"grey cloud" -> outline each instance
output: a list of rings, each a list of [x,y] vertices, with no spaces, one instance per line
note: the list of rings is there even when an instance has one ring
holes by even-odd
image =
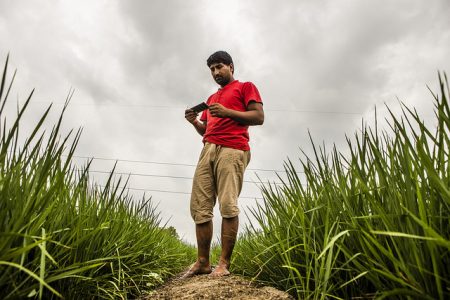
[[[432,100],[424,85],[436,86],[437,69],[450,70],[448,55],[450,48],[450,6],[448,1],[306,1],[290,0],[280,1],[258,0],[217,2],[168,0],[164,1],[52,2],[0,1],[1,56],[10,50],[12,61],[19,69],[15,94],[25,95],[33,87],[37,87],[36,100],[62,102],[71,86],[77,91],[67,112],[68,126],[85,128],[77,151],[82,155],[134,159],[194,163],[201,147],[201,138],[183,118],[184,107],[204,99],[217,88],[204,62],[208,55],[220,48],[230,51],[235,61],[238,79],[254,81],[262,94],[267,119],[264,125],[250,130],[253,153],[250,167],[280,169],[288,155],[293,161],[300,155],[299,147],[311,153],[308,128],[317,143],[335,144],[345,149],[345,134],[352,136],[360,127],[361,119],[370,115],[374,105],[382,105],[386,100],[397,106],[395,96],[421,108],[430,107]],[[164,216],[186,217],[176,225],[188,224],[187,197],[152,193],[155,201],[160,201]],[[171,172],[189,175],[192,170],[168,170],[152,166],[122,164],[121,172],[164,173]],[[149,188],[161,183],[148,179],[130,181],[130,186]],[[164,182],[166,188],[188,190],[190,183]],[[360,112],[360,115],[330,113],[323,112]],[[294,110],[315,111],[319,113],[298,112]],[[275,174],[263,173],[268,179]],[[151,105],[168,106],[158,109]]]
[[[201,21],[202,17],[201,9],[185,1],[153,2],[143,1],[138,4],[127,2],[121,2],[121,7],[128,24],[135,30],[137,39],[134,44],[130,45],[131,50],[123,54],[122,61],[124,70],[129,76],[131,80],[140,85],[145,85],[150,89],[163,91],[168,101],[174,104],[186,103],[186,99],[200,97],[199,89],[205,91],[204,81],[199,81],[198,78],[207,78],[206,57],[205,52],[199,51],[206,43],[203,32],[205,30]]]

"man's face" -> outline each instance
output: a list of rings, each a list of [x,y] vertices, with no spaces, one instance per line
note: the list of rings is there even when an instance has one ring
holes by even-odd
[[[233,64],[227,65],[223,63],[217,63],[213,64],[209,67],[211,72],[211,74],[216,83],[217,83],[223,87],[224,86],[230,82],[233,78]]]

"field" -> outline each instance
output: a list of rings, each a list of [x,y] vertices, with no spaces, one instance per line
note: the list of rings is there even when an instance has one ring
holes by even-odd
[[[63,109],[59,121],[48,136],[40,129],[50,109],[43,115],[24,145],[18,145],[19,124],[32,96],[32,92],[9,129],[5,127],[6,122],[2,113],[14,78],[6,85],[7,67],[6,62],[0,89],[0,114],[2,125],[1,130],[0,155],[0,299],[35,297],[47,299],[55,297],[86,299],[93,298],[134,298],[153,288],[194,260],[195,248],[182,243],[170,228],[164,228],[149,198],[137,202],[127,195],[125,188],[120,189],[121,182],[112,182],[112,174],[105,188],[94,187],[89,180],[89,163],[81,172],[70,162],[80,136],[80,131],[73,132],[61,139],[59,131],[64,113]]]
[[[434,97],[437,127],[428,128],[413,108],[404,107],[402,116],[391,114],[389,132],[366,126],[348,142],[350,155],[344,155],[335,148],[330,152],[313,144],[316,156],[300,158],[304,178],[300,178],[291,160],[284,163],[288,178],[282,185],[260,184],[264,201],[253,213],[258,223],[248,227],[240,237],[233,258],[233,272],[276,287],[300,299],[450,299],[450,170],[449,166],[450,130],[449,86],[445,76],[439,77],[441,90]],[[174,231],[163,226],[150,199],[134,200],[127,193],[121,181],[114,182],[113,169],[107,185],[101,188],[92,184],[89,178],[89,163],[80,171],[71,161],[81,134],[80,130],[61,137],[60,129],[69,99],[52,131],[46,133],[42,128],[51,106],[44,114],[24,143],[18,144],[20,123],[34,92],[18,110],[18,116],[9,126],[3,112],[14,77],[9,75],[7,59],[0,87],[0,293],[1,299],[32,298],[80,298],[133,299],[147,293],[195,260],[195,249],[181,242]]]
[[[450,299],[450,170],[449,166],[450,132],[449,88],[447,78],[440,78],[440,95],[434,95],[437,127],[435,131],[428,128],[414,109],[404,107],[402,116],[390,115],[390,131],[379,132],[378,128],[363,128],[348,144],[351,155],[347,157],[334,149],[330,152],[313,144],[315,156],[300,159],[306,183],[302,182],[291,160],[284,163],[289,179],[284,181],[282,186],[262,184],[264,203],[252,212],[256,218],[259,226],[250,226],[238,243],[234,261],[234,271],[289,291],[300,299],[372,299]]]

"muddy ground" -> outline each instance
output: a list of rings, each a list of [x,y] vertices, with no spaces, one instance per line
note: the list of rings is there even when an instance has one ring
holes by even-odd
[[[225,299],[256,300],[260,299],[269,300],[274,300],[295,299],[288,294],[271,287],[260,286],[238,276],[232,275],[220,278],[213,278],[207,275],[199,275],[186,279],[180,279],[180,275],[166,283],[151,294],[143,299],[162,299],[166,300],[179,299],[191,300],[196,299]]]

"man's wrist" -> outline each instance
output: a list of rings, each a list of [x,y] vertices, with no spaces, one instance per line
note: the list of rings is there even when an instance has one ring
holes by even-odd
[[[227,109],[225,112],[225,116],[224,117],[228,118],[232,118],[233,116],[233,111],[231,109]]]

